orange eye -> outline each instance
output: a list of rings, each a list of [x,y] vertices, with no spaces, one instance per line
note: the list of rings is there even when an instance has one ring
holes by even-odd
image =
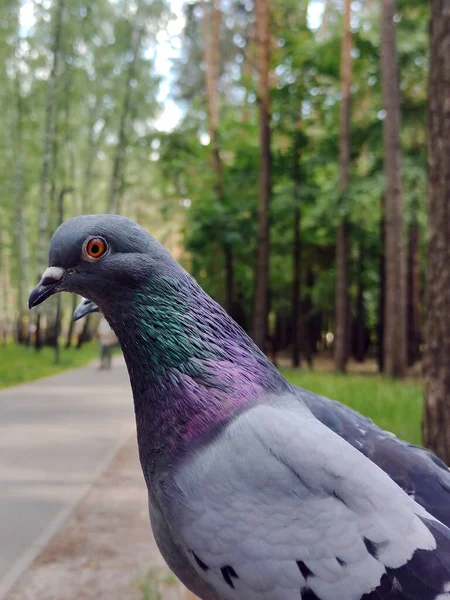
[[[107,245],[105,241],[101,238],[92,238],[87,242],[86,247],[86,253],[89,257],[93,259],[97,259],[101,257],[105,253],[107,249]]]

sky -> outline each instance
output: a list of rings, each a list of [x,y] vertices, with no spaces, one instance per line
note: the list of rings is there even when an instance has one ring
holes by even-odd
[[[162,79],[158,99],[162,106],[162,110],[155,123],[156,128],[160,131],[170,131],[176,127],[183,114],[181,107],[171,98],[171,87],[173,82],[172,61],[180,56],[181,44],[180,36],[185,25],[184,10],[185,3],[190,0],[170,0],[170,6],[173,16],[165,30],[158,33],[157,40],[158,44],[155,55],[155,69]],[[325,0],[310,0],[308,10],[308,24],[311,29],[317,29],[320,25],[323,13]],[[20,16],[21,28],[24,33],[34,25],[35,19],[33,4],[30,0],[25,0],[22,5]]]

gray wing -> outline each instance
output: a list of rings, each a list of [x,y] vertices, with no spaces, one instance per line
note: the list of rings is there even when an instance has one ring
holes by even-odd
[[[369,419],[340,403],[299,388],[294,388],[299,397],[305,402],[316,418],[361,452],[385,472],[406,492],[411,496],[432,515],[450,528],[450,470],[438,457],[428,450],[404,442],[391,433],[380,429]]]
[[[236,418],[220,436],[192,457],[180,468],[166,499],[172,531],[198,574],[225,600],[291,600],[295,598],[306,600],[382,600],[394,597],[398,600],[450,600],[445,590],[450,577],[449,531],[429,515],[376,466],[314,418],[307,408],[288,398],[282,406],[278,398],[276,406],[257,406]]]

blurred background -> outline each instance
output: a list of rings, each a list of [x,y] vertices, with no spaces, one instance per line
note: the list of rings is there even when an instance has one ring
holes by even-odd
[[[181,599],[149,538],[146,495],[137,458],[132,403],[125,365],[119,356],[110,361],[115,338],[97,313],[73,323],[72,312],[82,298],[61,294],[29,313],[27,296],[45,270],[50,237],[59,223],[78,214],[112,212],[128,216],[147,228],[242,326],[291,382],[350,405],[408,442],[427,445],[450,465],[450,14],[445,0],[152,0],[2,0],[0,8],[0,386],[0,426],[0,598],[27,565],[54,532],[53,518],[83,497],[76,511],[32,566],[22,585],[7,600],[67,598]]]
[[[286,373],[301,384],[351,404],[410,441],[421,442],[423,332],[427,219],[427,88],[429,65],[429,4],[420,1],[324,0],[213,0],[205,1],[117,0],[4,0],[0,12],[0,91],[3,109],[0,118],[0,337],[4,345],[1,350],[0,385],[7,385],[85,363],[98,353],[93,341],[100,316],[92,315],[75,325],[70,318],[80,298],[66,296],[47,302],[39,314],[28,313],[27,295],[46,267],[49,238],[60,222],[80,213],[116,212],[131,217],[150,230],[227,310]]]

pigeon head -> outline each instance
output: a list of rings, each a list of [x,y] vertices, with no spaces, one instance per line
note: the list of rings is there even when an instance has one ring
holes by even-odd
[[[62,224],[52,236],[49,253],[49,266],[44,273],[40,282],[30,295],[29,302],[30,307],[38,305],[56,292],[65,291],[75,292],[94,302],[103,310],[105,305],[114,304],[123,292],[135,289],[146,280],[152,267],[164,259],[169,263],[174,262],[166,250],[141,227],[129,219],[115,215],[88,215],[76,217]]]
[[[231,418],[238,411],[267,393],[286,388],[288,384],[247,335],[230,317],[222,307],[206,294],[196,282],[149,233],[132,221],[116,215],[93,215],[77,217],[61,225],[55,232],[50,242],[49,265],[29,299],[30,307],[38,305],[53,294],[62,291],[76,292],[94,303],[104,315],[118,337],[127,365],[132,386],[139,434],[143,422],[146,428],[145,444],[184,443],[210,431]]]

